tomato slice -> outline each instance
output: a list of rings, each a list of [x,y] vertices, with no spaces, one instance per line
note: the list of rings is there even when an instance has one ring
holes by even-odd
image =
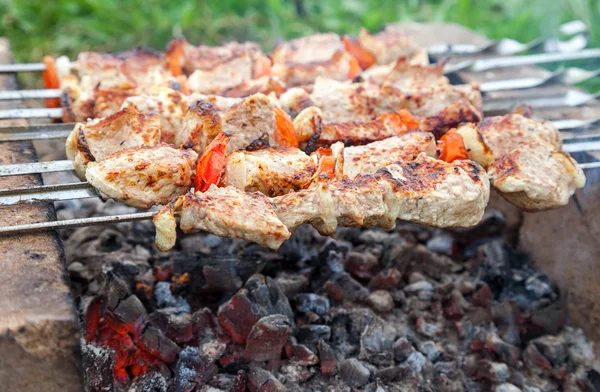
[[[46,65],[46,69],[42,75],[44,84],[47,89],[58,89],[60,86],[60,82],[55,64],[53,57],[49,56],[45,56],[43,59],[43,63]],[[46,107],[51,108],[57,108],[61,106],[60,99],[58,98],[51,98],[45,100]]]
[[[450,163],[456,160],[468,160],[469,158],[468,152],[464,144],[463,137],[454,130],[452,130],[443,135],[440,140],[440,144],[441,150],[439,159]]]
[[[364,48],[354,39],[347,35],[343,35],[343,41],[346,51],[356,59],[361,69],[366,69],[375,64],[376,60],[374,55],[370,52]]]
[[[256,59],[254,66],[253,78],[258,79],[264,76],[270,76],[271,67],[272,63],[270,58],[265,56],[261,56]]]
[[[299,144],[295,129],[290,116],[280,108],[276,108],[274,109],[276,124],[276,128],[274,138],[277,146],[284,147],[293,147],[297,148]]]
[[[218,185],[219,182],[226,163],[226,150],[230,137],[224,133],[220,133],[208,146],[206,150],[199,160],[197,167],[195,179],[195,191],[204,192],[208,190],[212,184]]]

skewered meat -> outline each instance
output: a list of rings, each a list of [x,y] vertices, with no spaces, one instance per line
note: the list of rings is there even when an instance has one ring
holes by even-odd
[[[275,107],[269,98],[262,94],[256,94],[247,98],[225,111],[219,112],[210,103],[203,101],[199,101],[190,108],[184,119],[183,129],[180,135],[176,135],[176,144],[194,149],[197,153],[202,153],[208,145],[221,131],[231,136],[228,146],[228,153],[237,149],[245,148],[253,142],[263,139],[267,141],[269,145],[277,145],[275,138],[276,124]]]
[[[268,147],[253,151],[238,150],[228,155],[226,161],[220,186],[231,186],[247,192],[259,192],[271,196],[281,195],[291,191],[298,191],[309,186],[316,170],[316,166],[312,158],[297,148],[276,148]]]
[[[113,198],[133,207],[146,209],[156,205],[162,205],[167,204],[179,196],[189,191],[193,185],[194,171],[197,155],[193,150],[186,150],[176,149],[166,144],[159,144],[152,147],[141,146],[123,149],[98,161],[89,163],[85,175],[88,182],[97,189],[104,198]]]
[[[224,90],[220,93],[226,97],[246,97],[254,94],[261,93],[267,95],[274,92],[277,97],[287,90],[284,83],[276,77],[264,76],[258,79],[247,80],[233,87]]]
[[[315,155],[309,156],[297,148],[273,148],[269,147],[253,151],[237,150],[227,156],[219,186],[233,186],[243,191],[252,192],[258,191],[269,196],[277,196],[307,188],[313,183],[315,174],[322,158]],[[350,147],[345,147],[340,143],[332,147],[331,156],[336,160],[330,180],[337,178],[353,178],[360,174],[370,174],[385,166],[397,161],[413,161],[420,153],[424,152],[429,156],[436,157],[436,145],[432,134],[415,131],[362,146]]]
[[[328,146],[336,142],[341,141],[348,145],[360,145],[402,134],[420,128],[418,123],[407,111],[383,113],[377,116],[374,120],[366,122],[324,123],[322,110],[315,106],[307,109],[300,113],[294,121],[294,125],[300,145],[308,149]]]
[[[489,117],[484,119],[479,126],[479,131],[497,159],[510,152],[520,145],[532,142],[547,143],[555,147],[559,151],[562,145],[559,132],[551,122],[543,121],[537,121],[520,114],[513,113],[502,116]]]
[[[298,86],[313,83],[318,76],[338,80],[344,80],[351,79],[359,73],[360,69],[356,60],[345,49],[341,39],[337,34],[331,33],[316,34],[281,43],[272,52],[273,65],[271,69],[271,75],[279,77],[287,86]]]
[[[91,162],[99,161],[121,149],[142,146],[152,147],[160,143],[161,137],[160,120],[157,115],[140,112],[134,108],[126,108],[106,118],[91,120],[86,123],[78,123],[68,137],[66,141],[66,152],[68,159],[72,160],[77,174],[81,179],[85,178],[86,167]]]
[[[393,63],[403,57],[408,57],[415,53],[418,49],[412,38],[405,33],[389,27],[385,27],[384,31],[375,34],[371,34],[364,28],[359,31],[358,44],[373,55],[376,64],[383,65]]]
[[[443,65],[439,63],[435,65],[423,64],[415,63],[414,59],[403,58],[389,65],[372,67],[365,71],[359,75],[365,80],[380,85],[384,83],[390,84],[403,91],[411,91],[421,88],[425,88],[437,85],[449,85],[450,83],[447,77],[444,76]]]
[[[476,125],[472,123],[466,123],[456,128],[456,132],[462,137],[465,146],[468,152],[470,159],[478,163],[487,169],[491,163],[495,160],[494,154],[484,139]]]
[[[479,165],[470,161],[458,161],[451,164],[422,155],[412,162],[400,162],[389,165],[372,175],[361,175],[352,180],[344,180],[322,183],[317,187],[270,199],[259,193],[245,193],[232,187],[220,188],[213,186],[206,192],[182,196],[175,204],[164,208],[155,216],[154,222],[157,227],[157,246],[162,250],[168,250],[175,245],[175,210],[181,210],[180,228],[185,232],[205,230],[218,235],[249,240],[277,249],[301,223],[311,223],[323,234],[332,235],[338,224],[346,226],[368,226],[378,224],[391,230],[398,218],[428,225],[445,227],[474,225],[480,220],[489,197],[489,183],[486,174]]]
[[[556,150],[554,145],[543,142],[533,142],[520,145],[491,164],[488,172],[492,180],[493,186],[500,192],[502,196],[521,209],[532,212],[555,208],[566,205],[576,189],[584,187],[586,180],[582,170],[578,166],[576,162],[566,153]]]

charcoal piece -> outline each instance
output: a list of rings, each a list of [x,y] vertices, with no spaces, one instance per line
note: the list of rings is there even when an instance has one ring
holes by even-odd
[[[395,268],[386,268],[378,273],[373,277],[369,283],[369,288],[373,290],[387,290],[389,291],[395,289],[399,284],[402,278],[402,274]]]
[[[248,375],[248,381],[247,385],[250,392],[282,392],[287,391],[287,388],[270,372],[259,367],[251,367],[250,371]]]
[[[331,333],[331,328],[326,325],[310,324],[299,327],[296,337],[298,343],[310,346],[316,345],[320,339],[327,341],[330,339]]]
[[[336,365],[337,361],[334,353],[330,346],[322,340],[318,344],[318,350],[320,362],[321,373],[325,376],[329,376],[335,374],[336,370]]]
[[[164,308],[169,307],[174,308],[178,310],[180,314],[191,313],[191,308],[188,302],[183,298],[178,296],[174,296],[171,291],[171,287],[170,283],[166,282],[157,282],[155,285],[154,292],[156,299],[157,306],[160,308]]]
[[[523,337],[526,340],[533,339],[546,334],[555,335],[561,332],[567,323],[567,305],[564,296],[562,298],[551,304],[542,308],[536,309],[532,312],[525,326],[526,332]]]
[[[344,264],[345,270],[351,273],[354,277],[362,279],[372,279],[378,271],[379,267],[378,259],[372,253],[364,252],[350,251],[347,256]]]
[[[503,383],[498,385],[494,387],[494,392],[521,392],[521,389],[514,385],[510,383]]]
[[[107,273],[103,291],[105,292],[106,299],[106,308],[111,311],[115,309],[120,302],[122,300],[129,296],[130,293],[128,285],[121,279],[115,275],[111,272]]]
[[[114,382],[113,371],[115,364],[115,351],[107,347],[102,347],[98,346],[93,343],[88,343],[82,342],[81,346],[82,354],[82,368],[84,380],[86,386],[86,390],[92,392],[97,392],[110,391],[114,390]]]
[[[499,336],[494,333],[490,333],[487,337],[485,342],[485,346],[486,350],[493,353],[497,356],[499,360],[511,366],[516,366],[520,359],[521,354],[521,350],[517,347],[508,343],[503,341]]]
[[[202,270],[205,281],[204,289],[208,292],[223,292],[230,293],[235,292],[242,287],[242,282],[234,268],[228,266],[219,265],[215,266],[211,265],[205,265]]]
[[[393,381],[398,378],[401,373],[401,369],[397,366],[389,366],[384,368],[378,369],[375,373],[375,378],[380,380],[383,382],[388,383]]]
[[[262,318],[253,326],[251,331],[246,340],[246,346],[244,354],[245,358],[252,361],[267,361],[273,359],[280,359],[282,354],[282,349],[292,332],[292,328],[287,317],[280,315],[270,315]]]
[[[128,297],[120,301],[116,307],[111,311],[107,309],[104,314],[105,319],[111,326],[114,330],[122,334],[129,332],[134,328],[137,321],[146,314],[146,310],[144,306],[137,296],[131,295]]]
[[[287,317],[291,327],[294,327],[294,315],[287,298],[272,279],[259,274],[256,274],[247,281],[245,286],[241,289],[228,301],[219,307],[218,314],[218,318],[219,322],[225,331],[238,343],[245,343],[248,336],[252,328],[260,318],[270,315],[278,314]]]
[[[546,370],[552,369],[552,363],[540,352],[540,348],[533,342],[530,342],[525,349],[522,354],[523,361],[526,367],[531,370],[535,372],[540,372]]]
[[[433,362],[439,358],[443,353],[438,344],[433,341],[429,340],[430,341],[424,341],[419,344],[419,351],[425,355],[427,359]]]
[[[319,358],[309,348],[304,345],[300,344],[286,344],[285,349],[286,355],[290,361],[299,365],[304,366],[308,366],[317,364],[319,362]]]
[[[329,301],[326,297],[312,293],[302,293],[295,296],[296,308],[300,313],[313,312],[319,315],[324,315],[328,313],[330,305]]]
[[[225,351],[221,356],[218,361],[221,366],[227,369],[228,372],[236,372],[241,369],[239,365],[242,360],[243,355],[245,350],[245,345],[235,343],[231,343],[226,346]]]
[[[413,346],[404,336],[394,342],[393,347],[393,353],[395,361],[399,363],[405,361],[415,350]]]
[[[231,388],[231,392],[245,392],[246,390],[247,385],[248,381],[248,377],[246,372],[242,370],[240,370],[236,375],[233,381],[233,384]]]
[[[143,331],[136,344],[145,351],[168,364],[172,364],[175,360],[180,349],[176,344],[165,336],[160,329],[149,324]]]
[[[387,392],[386,388],[385,388],[380,380],[375,380],[377,381],[368,384],[364,387],[364,391],[367,392]]]
[[[328,239],[320,250],[317,259],[317,267],[318,273],[316,274],[317,278],[311,281],[312,287],[316,289],[320,288],[326,281],[335,275],[344,272],[343,262],[347,254],[352,247],[342,241],[337,241],[330,239]]]
[[[492,307],[492,317],[495,325],[498,330],[498,333],[501,339],[510,344],[517,346],[521,346],[521,340],[518,321],[520,318],[520,311],[516,305],[508,301],[503,301],[499,303],[495,303]]]
[[[357,388],[362,386],[366,384],[369,380],[370,376],[370,371],[362,362],[355,358],[351,358],[345,360],[341,362],[340,367],[340,375],[341,379],[349,385]]]
[[[347,273],[343,272],[334,275],[325,283],[323,287],[329,296],[331,298],[337,301],[341,301],[345,300],[352,301],[360,301],[365,299],[369,295],[369,291]]]
[[[208,308],[203,308],[198,310],[191,315],[192,333],[193,337],[193,341],[199,344],[200,341],[204,339],[213,339],[220,331],[219,325],[217,319]]]
[[[203,357],[198,349],[189,345],[181,351],[174,369],[174,388],[175,392],[189,392],[193,390],[198,389],[203,386],[211,380],[218,370],[215,364]]]
[[[439,374],[445,374],[450,376],[454,376],[456,372],[458,367],[456,362],[454,361],[439,361],[434,364],[434,371]]]
[[[483,359],[477,362],[477,368],[475,376],[477,379],[484,380],[501,383],[507,381],[509,377],[509,369],[506,364]]]
[[[192,315],[188,314],[181,314],[177,308],[164,308],[156,311],[149,315],[147,319],[149,322],[156,326],[170,339],[179,344],[189,342],[193,337]]]
[[[201,342],[199,346],[200,351],[204,358],[212,362],[219,360],[226,352],[227,344],[219,338],[213,339],[206,339]]]
[[[416,322],[416,330],[423,335],[431,338],[436,336],[442,332],[444,328],[440,324],[426,321],[422,318],[418,318]]]
[[[408,357],[404,362],[399,365],[401,370],[401,374],[407,377],[413,377],[418,374],[422,372],[427,363],[427,359],[424,355],[417,351],[416,351],[411,354]]]
[[[306,367],[298,363],[292,362],[282,364],[282,365],[279,371],[282,376],[285,377],[286,385],[293,383],[301,383],[305,382],[313,376],[313,373]]]
[[[473,305],[483,307],[487,307],[491,306],[493,300],[493,296],[492,292],[490,288],[486,283],[478,289],[473,293],[471,300]]]
[[[369,294],[366,300],[372,309],[380,313],[386,313],[392,311],[394,308],[394,300],[392,296],[388,291],[382,290],[376,290]]]
[[[443,314],[446,319],[455,320],[460,320],[464,316],[465,312],[469,307],[468,303],[465,299],[460,291],[456,289],[453,289],[450,294],[448,299],[443,302]]]
[[[530,295],[531,299],[537,300],[541,299],[545,297],[551,297],[554,293],[551,284],[550,279],[545,275],[540,273],[536,273],[528,278],[525,282],[525,289]]]
[[[130,388],[128,392],[167,392],[167,382],[164,376],[159,373],[155,372],[151,372],[144,375],[134,382]]]
[[[407,294],[417,295],[420,292],[425,291],[432,292],[434,289],[434,287],[429,281],[425,280],[420,280],[418,281],[410,284],[404,287],[403,291]]]
[[[299,293],[305,289],[309,284],[309,279],[305,276],[299,273],[291,273],[283,271],[279,272],[275,278],[275,282],[288,299],[292,299]]]
[[[427,241],[426,245],[429,250],[439,254],[443,254],[448,256],[452,256],[455,248],[455,241],[454,237],[446,233],[442,232],[433,237]]]
[[[396,337],[396,330],[391,324],[383,322],[383,320],[376,318],[373,323],[367,326],[363,331],[360,338],[360,342],[361,350],[359,358],[378,366],[388,366],[393,364],[393,344]]]

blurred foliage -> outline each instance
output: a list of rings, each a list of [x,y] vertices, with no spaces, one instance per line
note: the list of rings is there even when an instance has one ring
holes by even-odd
[[[45,54],[56,55],[65,54],[73,58],[80,50],[120,51],[141,45],[163,50],[173,36],[185,35],[191,43],[215,44],[228,40],[256,40],[268,51],[276,41],[321,31],[356,34],[361,26],[373,32],[379,30],[387,23],[403,21],[449,21],[464,25],[493,38],[507,37],[528,41],[541,35],[550,36],[555,35],[559,24],[574,19],[580,19],[592,26],[593,44],[599,47],[600,29],[594,28],[600,24],[600,0],[351,0],[345,1],[323,0],[124,0],[0,0],[0,36],[9,37],[17,62],[39,61]]]

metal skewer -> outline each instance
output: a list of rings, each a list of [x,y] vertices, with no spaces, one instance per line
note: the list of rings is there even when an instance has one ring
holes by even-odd
[[[99,192],[85,181],[80,183],[75,183],[37,186],[28,188],[12,189],[0,190],[0,205],[13,205],[27,203],[32,203],[42,201],[51,202],[55,201],[81,199],[99,196]]]
[[[584,82],[600,75],[600,69],[593,71],[589,71],[579,68],[572,67],[568,68],[562,68],[543,77],[522,78],[501,80],[485,82],[481,83],[479,87],[481,92],[489,92],[524,89],[540,87],[558,84],[572,86]]]

